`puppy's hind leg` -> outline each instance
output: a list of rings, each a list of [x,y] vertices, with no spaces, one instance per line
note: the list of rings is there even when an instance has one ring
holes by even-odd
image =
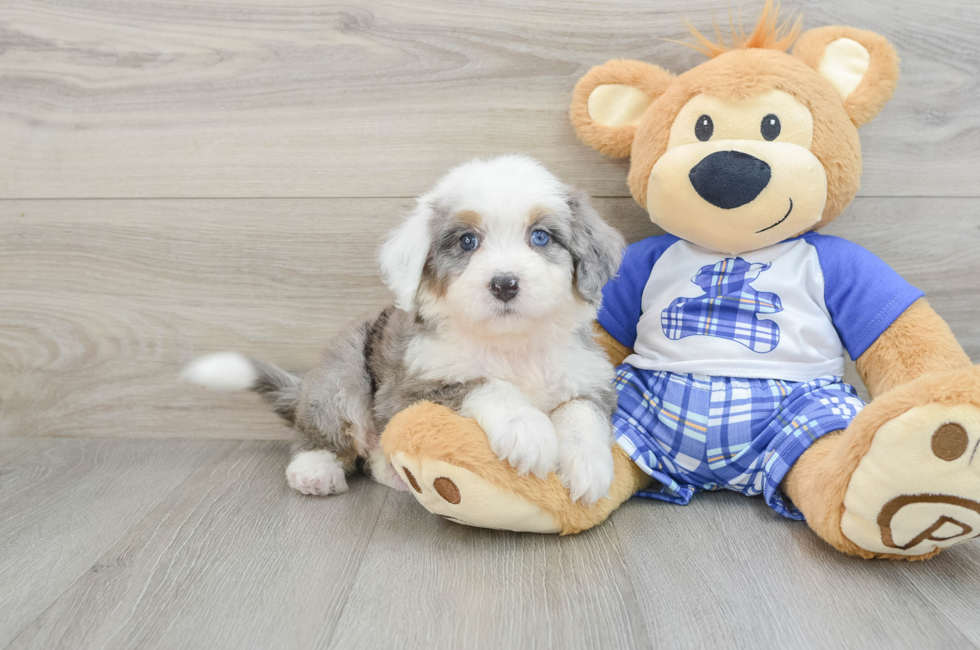
[[[286,474],[289,486],[303,494],[323,496],[345,492],[348,488],[344,468],[342,463],[335,453],[325,449],[311,451],[301,451],[295,454],[287,467]]]
[[[303,494],[325,495],[341,493],[348,489],[346,475],[356,471],[358,458],[366,456],[369,450],[378,445],[371,413],[371,381],[364,362],[364,343],[368,326],[362,325],[335,340],[324,356],[320,365],[308,373],[304,379],[295,413],[295,426],[300,438],[298,448],[286,471],[289,485]]]
[[[383,448],[380,445],[369,451],[365,468],[365,472],[378,483],[399,491],[409,492],[409,487],[402,479],[386,455]]]

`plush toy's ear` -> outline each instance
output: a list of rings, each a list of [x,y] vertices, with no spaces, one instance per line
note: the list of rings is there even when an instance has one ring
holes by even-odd
[[[840,26],[828,26],[810,30],[801,35],[796,44],[793,53],[830,82],[843,99],[845,111],[856,126],[860,126],[872,120],[892,96],[899,78],[899,57],[890,43],[883,37],[873,32]]]
[[[613,157],[625,157],[629,156],[636,126],[641,120],[646,110],[654,100],[662,94],[674,79],[672,74],[655,65],[633,60],[613,60],[593,68],[577,82],[570,111],[570,117],[579,138],[605,155]]]

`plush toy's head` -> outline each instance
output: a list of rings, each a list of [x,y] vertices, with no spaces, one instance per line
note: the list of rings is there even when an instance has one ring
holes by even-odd
[[[752,35],[733,38],[732,47],[712,42],[693,30],[710,60],[678,76],[641,61],[614,60],[592,69],[576,85],[570,116],[581,140],[612,158],[631,156],[629,183],[634,198],[649,211],[652,221],[671,234],[716,251],[736,254],[760,248],[830,223],[858,192],[862,158],[857,128],[875,117],[892,95],[898,78],[898,57],[889,43],[877,34],[847,27],[823,27],[799,34],[799,24],[779,23],[769,0]],[[784,51],[796,40],[792,55]]]

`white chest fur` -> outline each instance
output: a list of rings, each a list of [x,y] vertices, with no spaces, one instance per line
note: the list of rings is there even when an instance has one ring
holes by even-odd
[[[495,342],[448,336],[431,336],[419,337],[409,346],[406,362],[410,370],[425,378],[451,382],[463,382],[486,378],[511,382],[538,408],[547,413],[566,401],[588,393],[590,388],[610,382],[613,376],[613,370],[602,352],[575,334],[562,337],[540,337],[515,343],[511,341]]]

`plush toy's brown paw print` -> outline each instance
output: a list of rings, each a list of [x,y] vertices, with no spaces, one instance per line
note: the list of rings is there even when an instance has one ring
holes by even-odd
[[[859,548],[880,556],[928,557],[944,548],[980,536],[980,366],[968,371],[927,376],[878,397],[844,434],[864,450],[849,480],[843,500],[839,531]]]
[[[474,473],[462,468],[442,461],[420,457],[413,457],[403,451],[392,455],[391,460],[397,471],[404,476],[418,502],[432,513],[440,515],[453,522],[477,527],[543,533],[557,533],[562,531],[556,518],[539,507],[506,490],[500,488]]]
[[[396,471],[410,487],[410,492],[426,510],[458,523],[477,527],[529,532],[570,534],[601,524],[615,508],[649,480],[617,445],[613,449],[615,477],[608,496],[590,507],[574,502],[556,474],[552,473],[545,479],[518,475],[517,470],[494,454],[484,432],[474,420],[457,415],[448,408],[424,402],[403,410],[392,419],[382,437],[382,445]]]

